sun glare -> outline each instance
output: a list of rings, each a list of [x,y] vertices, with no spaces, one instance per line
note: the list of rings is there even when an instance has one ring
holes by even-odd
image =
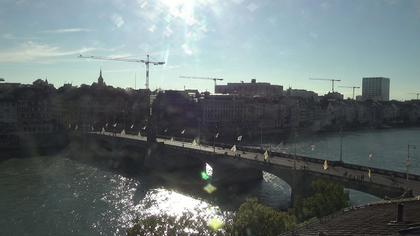
[[[169,13],[172,17],[177,18],[183,20],[186,24],[191,26],[197,24],[197,20],[194,16],[194,12],[196,5],[199,1],[191,0],[160,0],[163,6],[167,8]]]

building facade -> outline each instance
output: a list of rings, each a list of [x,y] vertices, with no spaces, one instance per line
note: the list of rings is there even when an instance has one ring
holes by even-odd
[[[363,79],[362,90],[362,94],[363,100],[384,101],[389,101],[390,78],[380,77],[366,77],[364,78]]]
[[[269,83],[256,82],[256,80],[252,78],[251,83],[240,82],[242,83],[229,83],[226,85],[215,85],[215,93],[224,94],[233,94],[241,96],[252,97],[280,97],[283,93],[283,86],[279,85],[272,85]]]

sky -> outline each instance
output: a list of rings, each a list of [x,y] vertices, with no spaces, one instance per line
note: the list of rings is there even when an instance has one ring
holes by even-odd
[[[415,98],[420,89],[420,0],[324,0],[130,0],[0,0],[0,77],[9,82],[30,83],[39,78],[46,79],[57,87],[69,82],[74,85],[89,84],[97,80],[101,68],[106,84],[118,87],[145,88],[145,65],[137,63],[84,59],[78,58],[78,54],[118,58],[145,59],[148,53],[153,61],[164,61],[166,65],[150,66],[150,89],[196,89],[213,92],[213,80],[184,79],[179,76],[195,76],[224,78],[218,83],[249,81],[254,78],[259,82],[268,82],[294,88],[312,90],[322,95],[331,90],[331,83],[327,81],[315,81],[308,78],[340,79],[335,88],[347,97],[352,97],[352,89],[337,86],[361,86],[362,77],[381,76],[391,78],[391,98],[399,100]],[[362,93],[360,88],[355,94]]]

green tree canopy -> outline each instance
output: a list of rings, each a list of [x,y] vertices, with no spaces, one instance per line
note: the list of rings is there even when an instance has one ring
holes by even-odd
[[[235,216],[231,225],[227,225],[227,229],[228,235],[237,235],[254,236],[263,235],[261,236],[277,235],[291,229],[294,225],[294,218],[286,213],[279,212],[269,207],[265,206],[261,204],[255,199],[249,199],[241,205],[238,211]]]
[[[303,221],[311,218],[315,217],[319,218],[333,213],[341,209],[349,206],[349,196],[344,190],[343,186],[335,183],[323,180],[316,180],[311,183],[312,192],[311,196],[302,200],[297,200],[295,207],[295,214],[299,220]]]

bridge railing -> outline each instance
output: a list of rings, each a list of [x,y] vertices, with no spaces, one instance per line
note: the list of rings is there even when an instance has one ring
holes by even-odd
[[[339,166],[344,168],[362,171],[368,172],[369,168],[373,173],[377,173],[390,176],[392,177],[407,178],[407,174],[401,172],[373,167],[362,166],[354,164],[346,163],[338,161],[330,160],[328,162],[330,166]],[[305,156],[297,155],[296,156],[296,160],[300,160],[302,161],[314,163],[323,164],[324,160]],[[294,158],[294,154],[281,153],[277,152],[271,152],[272,156],[282,157],[286,157],[292,159]],[[408,178],[409,180],[413,180],[420,181],[420,175],[410,174],[408,174]],[[246,147],[240,147],[237,149],[242,150],[251,150],[260,152],[260,153],[264,152],[264,150],[248,148]]]
[[[332,160],[328,160],[329,165],[333,167],[336,166],[366,172],[370,169],[372,173],[376,173],[385,175],[393,177],[403,178],[407,178],[407,174],[401,172],[373,167],[362,166],[354,164],[346,163]],[[323,164],[324,160],[305,156],[300,155],[296,155],[288,153],[270,152],[271,156],[275,158],[287,158],[291,159],[296,158],[296,160],[320,164]],[[263,149],[240,145],[236,145],[237,150],[239,151],[251,152],[263,154],[266,151]],[[223,148],[230,149],[232,146],[232,144],[227,144],[218,142],[214,145],[219,148]],[[177,137],[173,137],[175,141],[186,142],[193,142],[194,139],[188,138]],[[408,174],[408,179],[413,180],[420,181],[420,175]],[[205,142],[201,141],[201,145],[213,146],[213,143],[209,142]],[[171,139],[172,137],[167,136],[159,135],[159,138],[166,139]]]

